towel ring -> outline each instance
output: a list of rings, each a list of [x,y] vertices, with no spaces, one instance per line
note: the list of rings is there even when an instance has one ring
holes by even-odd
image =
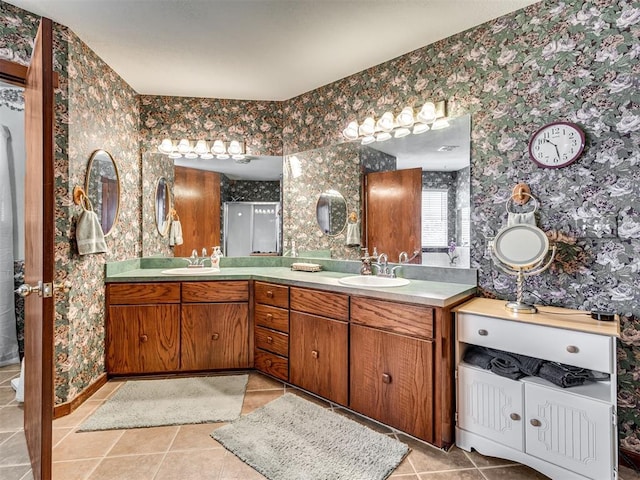
[[[535,204],[534,205],[533,211],[529,213],[535,213],[537,210],[539,205],[539,201],[532,195],[531,194],[524,191],[520,191],[518,195],[524,195],[528,196],[531,200],[533,200]],[[512,198],[514,197],[510,197],[506,202],[505,206],[507,213],[515,213],[517,212],[512,212],[509,207],[510,207],[510,202],[512,202],[517,203],[515,199]]]

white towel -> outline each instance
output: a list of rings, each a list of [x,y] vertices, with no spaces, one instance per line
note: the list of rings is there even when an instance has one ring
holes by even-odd
[[[536,225],[535,216],[533,210],[532,212],[520,213],[516,213],[508,212],[507,227],[509,227],[520,224],[525,224]]]
[[[358,246],[360,243],[360,225],[359,221],[354,223],[347,223],[346,240],[346,246]]]
[[[171,223],[169,238],[169,242],[170,246],[179,245],[183,244],[182,228],[179,220],[173,220]]]
[[[76,240],[79,254],[83,255],[101,253],[107,252],[107,246],[104,238],[104,234],[98,216],[93,210],[88,198],[85,197],[81,203],[83,210],[76,227]],[[88,208],[85,208],[85,201]]]

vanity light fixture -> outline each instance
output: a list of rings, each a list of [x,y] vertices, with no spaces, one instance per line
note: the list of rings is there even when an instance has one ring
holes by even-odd
[[[219,140],[212,141],[202,140],[193,141],[186,139],[175,141],[169,138],[164,138],[158,148],[159,151],[174,159],[184,157],[190,159],[200,158],[206,160],[216,158],[222,160],[230,158],[240,163],[245,163],[247,160],[244,143],[237,140],[226,142]]]
[[[349,140],[360,140],[362,145],[366,145],[378,141],[385,141],[393,137],[400,138],[412,134],[421,134],[431,129],[436,130],[448,127],[446,100],[435,102],[426,102],[421,108],[417,110],[410,106],[405,106],[395,118],[391,111],[385,112],[377,121],[372,117],[368,117],[359,124],[355,121],[351,121],[343,131],[343,136]]]

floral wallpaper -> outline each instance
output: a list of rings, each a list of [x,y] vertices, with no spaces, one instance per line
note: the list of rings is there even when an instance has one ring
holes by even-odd
[[[222,202],[232,201],[237,202],[279,202],[281,195],[280,181],[257,181],[235,180],[228,179],[225,175],[222,175],[221,198]]]
[[[527,300],[572,308],[612,310],[622,315],[622,337],[619,343],[619,427],[622,447],[640,453],[640,275],[640,168],[640,112],[637,81],[640,62],[640,7],[637,2],[622,0],[553,1],[547,0],[422,48],[285,102],[283,132],[284,154],[316,149],[341,143],[341,130],[349,121],[377,115],[396,105],[418,105],[429,99],[448,99],[450,115],[472,114],[471,193],[471,267],[479,269],[479,285],[483,295],[512,299],[516,282],[496,269],[487,253],[487,242],[506,222],[505,204],[515,183],[527,182],[540,204],[538,225],[552,236],[563,239],[564,257],[555,263],[554,269],[526,280]],[[558,120],[577,122],[587,136],[587,146],[580,160],[562,169],[541,169],[528,159],[527,143],[531,134],[543,125]],[[301,215],[292,215],[285,207],[285,236],[309,235],[307,220]],[[290,177],[285,177],[285,206],[289,189],[302,190]],[[305,177],[310,187],[315,178],[311,173]]]
[[[285,155],[287,163],[283,180],[285,246],[287,239],[338,250],[344,259],[353,254],[339,237],[321,237],[313,223],[316,194],[337,182],[322,175],[335,163],[341,170],[335,172],[350,210],[359,211],[359,195],[351,180],[359,176],[358,153],[342,142],[341,130],[350,120],[380,114],[393,105],[418,105],[429,99],[447,99],[451,116],[471,114],[471,266],[479,270],[479,287],[483,295],[511,299],[515,291],[514,279],[499,272],[487,254],[487,242],[506,222],[505,204],[515,183],[526,182],[540,203],[538,224],[552,238],[561,239],[563,254],[549,271],[526,280],[527,300],[573,308],[611,310],[621,314],[622,332],[618,350],[619,372],[618,412],[621,447],[640,454],[640,208],[640,113],[637,81],[640,62],[640,5],[632,0],[546,0],[284,102],[266,102],[141,96],[138,111],[134,93],[91,54],[67,28],[56,29],[56,68],[62,79],[56,98],[56,184],[59,189],[56,256],[59,277],[73,276],[72,297],[56,311],[57,365],[56,402],[70,398],[101,369],[101,285],[91,279],[101,275],[102,258],[75,258],[71,240],[74,209],[69,203],[70,189],[81,177],[89,136],[81,134],[81,127],[101,131],[102,147],[113,152],[129,188],[126,201],[130,208],[111,239],[109,260],[137,256],[141,253],[141,174],[135,141],[136,121],[140,122],[140,154],[153,150],[163,136],[243,137],[251,154]],[[588,143],[580,160],[562,169],[541,169],[528,159],[527,144],[530,134],[546,123],[559,120],[576,122],[584,129]],[[0,57],[27,64],[37,18],[4,3],[0,3]],[[339,156],[323,155],[320,149],[339,144]],[[293,153],[300,161],[301,175],[290,167]]]
[[[22,88],[4,87],[0,86],[0,105],[16,111],[24,111],[24,97]],[[1,81],[0,85],[2,85]]]

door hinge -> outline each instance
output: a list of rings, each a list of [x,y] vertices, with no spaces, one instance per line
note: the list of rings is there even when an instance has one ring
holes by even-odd
[[[49,298],[53,296],[53,288],[52,283],[48,282],[50,283],[42,283],[41,292],[41,296],[44,298]]]
[[[456,411],[454,414],[454,421],[457,425],[458,421],[458,414]]]
[[[617,420],[617,414],[614,410],[614,412],[612,412],[612,424],[615,426],[617,426],[618,421]]]

